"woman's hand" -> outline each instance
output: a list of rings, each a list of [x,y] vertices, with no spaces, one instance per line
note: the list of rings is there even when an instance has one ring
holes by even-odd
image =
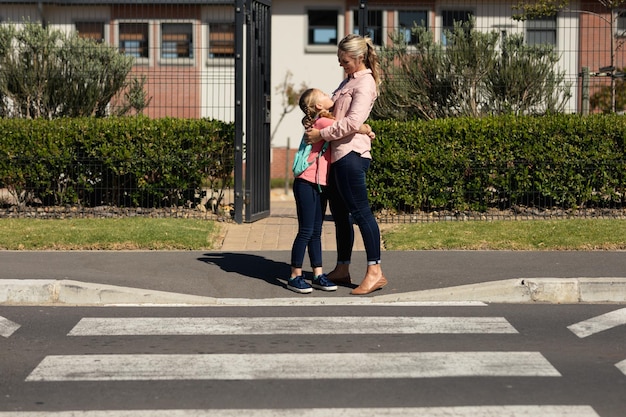
[[[375,134],[372,130],[371,126],[367,124],[364,124],[360,127],[359,132],[359,133],[366,134],[370,139],[374,139],[375,138]]]
[[[306,142],[309,144],[314,144],[322,140],[321,135],[319,129],[312,128],[305,130]]]

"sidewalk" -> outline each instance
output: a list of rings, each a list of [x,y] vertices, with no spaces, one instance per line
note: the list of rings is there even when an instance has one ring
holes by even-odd
[[[289,261],[292,244],[297,232],[297,218],[293,196],[280,191],[274,191],[271,200],[271,216],[253,223],[222,223],[224,238],[221,246],[209,251],[0,251],[0,305],[298,305],[328,305],[410,303],[480,302],[511,303],[543,302],[554,303],[603,302],[626,303],[626,252],[615,251],[382,251],[383,270],[390,283],[385,288],[365,297],[349,295],[351,288],[340,286],[336,292],[315,291],[307,295],[296,294],[286,289],[285,283],[290,271]],[[350,269],[354,282],[358,283],[365,273],[366,257],[359,231],[355,226],[355,246]],[[322,240],[326,269],[335,264],[336,252],[333,222],[325,221]]]
[[[298,230],[298,226],[295,201],[291,192],[285,194],[284,190],[273,190],[271,195],[270,208],[270,217],[251,223],[238,224],[234,223],[223,223],[224,237],[221,247],[216,247],[215,250],[230,251],[258,251],[291,250],[293,242]],[[336,251],[336,244],[334,226],[333,221],[325,221],[322,234],[322,247],[324,251]],[[355,236],[354,251],[364,251],[364,245],[358,229],[355,225]],[[330,215],[330,210],[327,210],[327,219]]]

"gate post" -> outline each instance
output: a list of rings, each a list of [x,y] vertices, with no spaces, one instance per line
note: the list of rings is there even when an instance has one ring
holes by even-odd
[[[583,67],[581,72],[582,78],[582,115],[586,116],[589,115],[590,97],[589,93],[590,75],[589,67]]]
[[[244,125],[243,102],[244,82],[245,78],[244,73],[245,67],[243,58],[244,54],[243,46],[244,34],[244,16],[245,12],[244,3],[245,0],[236,0],[235,5],[235,120],[234,173],[234,219],[236,223],[241,224],[243,220],[244,195],[243,190],[243,143]]]
[[[365,31],[368,26],[367,2],[367,0],[360,0],[359,13],[359,33],[361,36],[365,36],[366,32]]]
[[[234,218],[237,223],[251,222],[270,216],[270,115],[271,79],[270,75],[271,65],[271,0],[236,0],[235,5],[235,79],[235,138],[234,207],[235,213]],[[243,167],[245,158],[245,176]]]

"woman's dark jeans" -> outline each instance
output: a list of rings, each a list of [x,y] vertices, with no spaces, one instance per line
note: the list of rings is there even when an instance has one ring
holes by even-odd
[[[304,258],[307,248],[312,268],[322,267],[322,257],[321,238],[322,226],[327,204],[327,196],[317,185],[301,179],[295,179],[293,185],[293,189],[296,205],[298,221],[298,231],[293,244],[291,254],[291,266],[295,268],[302,268]]]
[[[370,207],[366,185],[366,174],[372,160],[361,157],[357,152],[352,152],[331,164],[329,183],[329,198],[331,211],[335,222],[337,245],[337,263],[350,263],[354,238],[354,232],[350,216],[359,227],[366,250],[368,265],[380,263],[380,230]]]

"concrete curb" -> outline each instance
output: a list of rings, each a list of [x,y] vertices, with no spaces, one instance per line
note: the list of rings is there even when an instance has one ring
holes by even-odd
[[[561,304],[584,303],[626,303],[626,278],[615,278],[611,277],[591,278],[580,277],[582,278],[536,278],[514,279],[436,289],[405,293],[397,295],[383,295],[378,297],[379,301],[433,301],[437,300],[456,301],[478,301],[488,303],[552,303]]]
[[[299,297],[261,299],[217,298],[83,282],[71,280],[0,280],[0,305],[115,306],[127,305],[144,306],[228,306],[324,305],[437,304],[445,303],[449,304],[478,305],[485,303],[551,303],[562,304],[585,303],[626,303],[626,278],[586,278],[538,278],[514,279],[396,294],[375,295],[367,297],[317,297],[313,298]]]
[[[191,295],[102,284],[96,284],[70,280],[10,280],[0,280],[0,305],[72,305],[76,306],[95,305],[149,305],[154,304],[158,305],[199,304],[211,305],[216,304],[217,299],[210,297],[195,296]]]

